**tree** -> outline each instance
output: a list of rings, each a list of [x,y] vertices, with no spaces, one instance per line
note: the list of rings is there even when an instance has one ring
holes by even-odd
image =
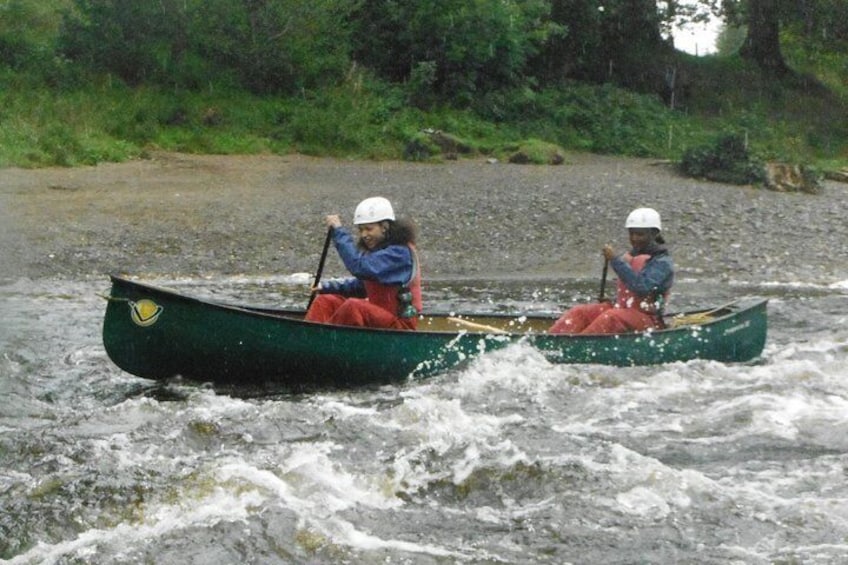
[[[214,83],[235,82],[257,93],[291,92],[332,83],[344,75],[349,63],[348,13],[354,3],[335,0],[159,0],[155,2],[135,0],[74,0],[76,13],[67,18],[63,38],[64,54],[96,71],[113,73],[131,85],[148,82],[194,88]]]
[[[551,0],[550,22],[555,26],[539,52],[529,63],[531,72],[545,83],[553,83],[566,78],[575,78],[580,75],[588,76],[592,68],[596,67],[597,56],[602,40],[600,30],[602,13],[594,3],[583,0]]]
[[[179,67],[188,44],[188,14],[198,0],[191,2],[179,0],[162,0],[158,2],[139,2],[135,0],[74,0],[76,10],[66,14],[60,39],[61,50],[64,55],[96,71],[113,73],[128,83],[137,84],[148,81],[186,80],[180,76]]]
[[[848,3],[843,0],[798,0],[798,18],[788,23],[790,29],[818,47],[827,50],[842,52],[848,52]]]
[[[548,0],[434,0],[423,2],[389,0],[363,0],[352,16],[357,29],[354,35],[354,57],[357,62],[376,71],[379,76],[394,82],[404,82],[412,79],[422,88],[429,88],[435,93],[449,97],[460,104],[467,103],[479,92],[518,85],[523,80],[527,60],[533,55],[551,30],[543,19],[549,9]]]
[[[789,28],[797,28],[810,37],[820,33],[824,38],[829,34],[833,37],[844,39],[848,32],[848,8],[843,0],[695,0],[702,6],[708,7],[716,17],[722,17],[729,28],[744,27],[747,33],[739,51],[741,56],[754,62],[765,71],[779,76],[790,72],[782,53],[781,44],[781,30]]]
[[[748,0],[746,23],[747,23],[747,35],[740,50],[740,55],[757,63],[763,70],[778,75],[784,75],[789,71],[782,54],[780,44],[780,26],[781,16],[789,3],[784,0]]]
[[[9,0],[0,4],[0,64],[16,69],[43,66],[52,59],[61,23],[61,11],[69,8],[70,0]]]
[[[533,72],[549,83],[568,78],[598,82],[611,82],[638,90],[656,92],[662,90],[665,56],[671,52],[670,45],[662,36],[665,22],[655,0],[551,0],[551,20],[560,32],[550,35],[539,56],[533,60]]]
[[[339,81],[350,67],[349,13],[357,4],[335,0],[202,0],[203,8],[195,12],[192,25],[197,52],[216,67],[235,74],[243,85],[257,93],[281,92],[288,93],[334,84]]]

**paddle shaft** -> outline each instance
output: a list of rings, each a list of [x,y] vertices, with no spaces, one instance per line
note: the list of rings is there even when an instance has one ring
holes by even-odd
[[[506,330],[492,326],[473,322],[456,317],[448,317],[447,320],[455,324],[469,328],[478,331],[482,331],[490,333],[499,333],[497,334],[507,333]]]
[[[313,284],[313,288],[317,286],[320,281],[325,263],[328,251],[332,238],[333,228],[329,228],[327,232],[318,266]],[[317,290],[311,293],[307,306],[307,310],[308,310],[316,296]]]
[[[609,260],[605,259],[604,261],[600,286],[599,297],[599,302],[604,301],[605,297],[605,291],[608,269],[609,264]]]

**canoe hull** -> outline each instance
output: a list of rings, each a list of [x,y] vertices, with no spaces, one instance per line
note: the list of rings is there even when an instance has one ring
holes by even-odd
[[[432,375],[459,364],[471,356],[506,345],[509,338],[466,333],[418,332],[339,327],[302,321],[302,312],[282,310],[274,314],[203,301],[152,287],[114,278],[103,325],[103,342],[110,359],[124,371],[140,377],[159,380],[179,376],[193,380],[231,385],[272,383],[277,387],[294,390],[352,387],[385,384]],[[150,301],[162,309],[155,323],[140,325],[132,310],[142,301]]]
[[[735,319],[729,319],[722,323],[691,327],[683,329],[611,336],[572,336],[567,340],[560,340],[553,336],[536,336],[533,341],[535,347],[542,350],[549,361],[563,363],[597,363],[620,366],[650,365],[699,359],[705,359],[723,362],[744,362],[758,357],[764,349],[766,334],[765,302],[761,308],[747,311]]]
[[[749,361],[761,354],[766,338],[766,300],[755,300],[707,324],[657,332],[611,336],[555,336],[543,332],[489,333],[457,329],[405,331],[339,327],[302,321],[303,312],[249,308],[207,301],[114,276],[104,319],[103,343],[110,358],[119,368],[139,377],[161,380],[179,376],[192,380],[230,385],[268,385],[288,390],[359,387],[393,383],[443,372],[487,351],[495,350],[516,342],[528,342],[554,363],[598,363],[621,366],[654,364],[703,358],[727,362]],[[546,327],[552,320],[539,318],[537,327]]]

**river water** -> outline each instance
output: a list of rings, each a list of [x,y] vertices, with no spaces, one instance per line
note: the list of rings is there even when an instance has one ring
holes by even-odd
[[[216,390],[200,383],[174,382],[160,385],[128,375],[109,362],[99,339],[107,279],[7,279],[0,287],[3,320],[0,333],[0,559],[13,564],[70,563],[398,563],[841,563],[848,554],[848,280],[823,283],[680,280],[676,289],[680,307],[755,295],[769,296],[770,335],[761,360],[734,365],[700,361],[639,368],[552,365],[526,346],[518,345],[483,356],[449,373],[400,386],[302,395]],[[596,292],[597,280],[444,280],[431,281],[425,291],[433,310],[553,311]],[[303,303],[306,274],[273,278],[155,279],[148,282],[231,301],[292,306]]]

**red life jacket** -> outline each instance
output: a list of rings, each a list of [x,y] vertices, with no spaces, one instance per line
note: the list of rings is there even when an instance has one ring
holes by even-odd
[[[655,315],[659,314],[660,306],[666,302],[668,298],[668,291],[661,298],[662,302],[658,302],[658,297],[653,294],[641,297],[637,295],[631,290],[619,279],[617,283],[616,302],[615,306],[619,308],[629,308],[636,309],[649,314]],[[651,259],[651,255],[645,254],[635,256],[631,256],[628,251],[622,258],[629,263],[634,272],[639,273],[644,267],[647,262]]]
[[[403,292],[404,287],[399,287],[396,285],[387,285],[371,280],[363,280],[368,301],[396,315],[399,315],[400,303],[398,296],[399,292]],[[423,306],[421,287],[421,280],[420,269],[417,257],[417,253],[414,245],[409,244],[413,259],[413,276],[406,286],[409,290],[412,296],[412,304],[418,313],[422,312]],[[414,318],[417,326],[417,317]]]

